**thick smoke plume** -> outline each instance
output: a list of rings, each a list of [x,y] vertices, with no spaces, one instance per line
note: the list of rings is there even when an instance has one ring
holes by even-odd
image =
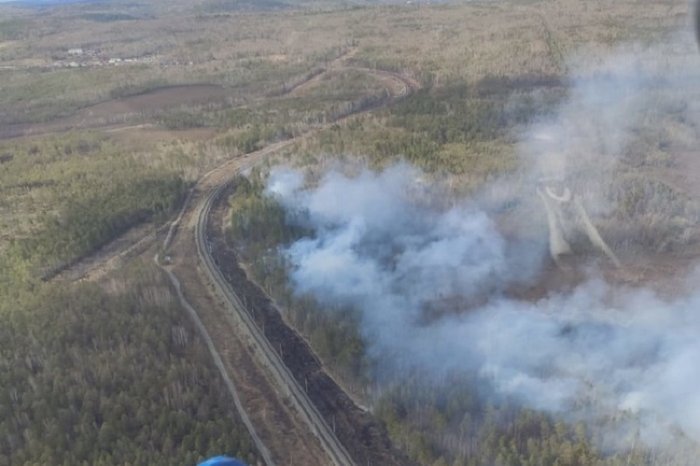
[[[437,378],[456,371],[474,375],[495,393],[531,407],[595,422],[596,416],[630,416],[642,441],[650,445],[663,444],[679,433],[700,443],[700,291],[685,291],[672,299],[661,298],[648,289],[614,287],[591,273],[589,279],[569,292],[554,292],[535,301],[514,299],[509,289],[536,279],[547,256],[546,245],[502,236],[492,216],[475,200],[465,200],[444,208],[424,200],[439,195],[422,184],[423,175],[403,163],[378,173],[365,170],[353,177],[333,170],[309,188],[300,172],[285,168],[272,170],[267,191],[286,207],[290,220],[315,232],[282,251],[291,265],[291,278],[297,293],[310,293],[329,307],[351,306],[360,312],[362,331],[374,356],[389,375],[417,369]],[[664,135],[679,144],[695,143],[695,104],[680,96],[678,89],[689,89],[698,66],[676,42],[650,50],[620,53],[602,63],[585,63],[573,71],[573,90],[557,112],[531,127],[521,145],[524,170],[534,180],[553,177],[587,195],[588,207],[602,213],[616,210],[616,200],[604,197],[621,163],[636,155],[630,149],[643,135],[638,128],[673,122],[680,135]],[[700,275],[689,276],[687,290],[692,290]],[[521,195],[535,196],[535,187]]]
[[[504,291],[510,284],[533,277],[539,263],[527,247],[511,248],[486,214],[469,203],[440,212],[427,211],[415,206],[408,195],[415,185],[416,171],[402,165],[378,174],[366,172],[352,179],[334,171],[326,175],[314,190],[303,190],[301,173],[281,169],[273,172],[268,190],[286,205],[296,221],[315,228],[315,236],[297,241],[284,252],[293,266],[292,279],[298,293],[311,293],[328,306],[350,305],[361,311],[363,333],[387,370],[401,371],[418,368],[439,377],[452,370],[477,373],[498,392],[516,398],[532,407],[556,412],[568,410],[583,400],[591,404],[588,408],[636,413],[649,421],[642,433],[648,442],[663,440],[669,426],[676,425],[688,435],[700,441],[700,370],[696,364],[700,357],[700,292],[667,302],[646,290],[613,290],[601,280],[592,279],[570,293],[553,295],[533,303],[505,298]]]

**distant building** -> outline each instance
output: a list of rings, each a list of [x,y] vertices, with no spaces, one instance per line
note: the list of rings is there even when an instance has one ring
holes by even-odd
[[[68,50],[68,54],[72,56],[81,56],[84,54],[84,50],[81,48],[73,48]]]

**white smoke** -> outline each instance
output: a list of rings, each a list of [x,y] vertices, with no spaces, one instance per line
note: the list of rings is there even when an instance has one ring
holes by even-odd
[[[300,174],[284,170],[272,171],[270,193],[288,193],[281,201],[294,211],[297,221],[315,226],[315,236],[295,242],[284,253],[293,266],[292,280],[298,293],[311,293],[326,305],[352,305],[362,312],[362,328],[374,355],[380,357],[388,370],[429,369],[436,377],[455,370],[475,371],[501,393],[516,398],[533,407],[553,411],[569,410],[583,399],[594,404],[588,408],[628,411],[656,421],[641,434],[649,441],[659,441],[658,423],[665,420],[700,441],[700,392],[694,389],[700,384],[700,315],[700,292],[666,302],[648,290],[616,289],[594,278],[567,294],[554,294],[536,302],[516,301],[503,295],[509,285],[533,277],[542,251],[527,253],[520,248],[510,248],[487,215],[469,202],[441,212],[424,210],[412,203],[408,195],[417,173],[403,164],[380,173],[365,172],[352,179],[334,171],[326,175],[315,190],[300,190]],[[431,313],[432,305],[454,304],[456,308],[447,314]],[[282,180],[292,180],[296,188],[286,185]]]
[[[653,446],[669,441],[678,431],[700,443],[700,291],[688,291],[673,299],[662,299],[650,290],[612,286],[590,272],[590,279],[570,292],[554,292],[534,302],[509,298],[509,288],[536,279],[546,256],[545,244],[503,237],[492,218],[475,201],[465,200],[450,208],[436,208],[417,199],[438,195],[421,185],[422,174],[403,163],[379,173],[364,171],[353,178],[332,170],[313,187],[306,187],[302,173],[285,168],[272,171],[267,191],[286,207],[290,220],[313,230],[315,234],[297,241],[282,252],[291,264],[291,278],[297,293],[310,293],[329,307],[350,305],[361,312],[361,326],[373,357],[380,360],[389,374],[418,368],[438,378],[455,370],[477,375],[496,392],[535,408],[591,421],[597,416],[632,415],[642,441]],[[679,105],[685,88],[697,95],[697,65],[675,42],[664,47],[615,55],[612,59],[574,71],[572,92],[556,113],[533,126],[521,146],[524,164],[534,177],[576,178],[588,201],[604,212],[615,208],[603,200],[605,186],[616,182],[614,175],[634,138],[644,137],[639,128],[670,117],[690,128],[681,143],[697,142],[695,104]],[[696,274],[687,280],[689,290],[698,282]]]
[[[519,147],[527,173],[546,179],[566,180],[586,201],[593,213],[604,213],[613,210],[615,206],[606,196],[619,185],[619,177],[626,167],[637,167],[647,164],[668,164],[659,148],[644,144],[672,144],[681,149],[690,149],[696,144],[700,98],[700,62],[695,45],[689,35],[676,35],[662,43],[651,46],[622,45],[603,59],[578,55],[570,60],[570,90],[568,96],[555,112],[530,126],[525,133]]]

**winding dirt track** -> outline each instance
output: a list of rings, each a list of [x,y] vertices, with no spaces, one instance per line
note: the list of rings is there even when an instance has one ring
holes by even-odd
[[[235,408],[249,433],[257,451],[266,465],[270,466],[275,464],[273,461],[269,450],[258,434],[250,419],[248,414],[242,403],[237,389],[229,376],[220,354],[196,311],[185,298],[182,292],[182,288],[180,283],[176,276],[169,269],[164,270],[175,287],[178,298],[197,328],[211,354],[214,361],[215,365],[222,375],[226,387],[234,401]],[[156,263],[158,263],[158,256],[155,257]]]
[[[246,425],[266,465],[317,464],[331,464],[326,454],[307,426],[300,419],[283,386],[277,382],[261,359],[259,348],[227,297],[218,291],[206,263],[202,263],[201,250],[197,237],[201,230],[201,223],[206,217],[206,203],[227,179],[264,157],[294,142],[290,140],[270,146],[244,159],[235,159],[213,170],[203,177],[191,191],[178,217],[172,224],[164,241],[159,264],[166,272],[181,301],[205,341],[234,401],[241,418],[251,420]]]
[[[269,327],[261,331],[256,322],[256,316],[246,309],[234,288],[251,284],[230,282],[231,276],[225,277],[211,252],[207,229],[212,205],[235,176],[261,162],[268,156],[343,121],[386,105],[406,96],[421,86],[417,81],[396,73],[346,66],[338,58],[323,71],[352,68],[372,75],[386,86],[389,97],[371,106],[342,117],[294,138],[271,144],[256,152],[230,160],[203,175],[189,193],[177,218],[172,221],[167,231],[148,225],[136,228],[60,273],[59,280],[97,280],[131,258],[152,252],[157,239],[165,237],[155,260],[167,275],[179,300],[206,344],[232,398],[236,409],[250,434],[262,461],[267,465],[403,465],[411,463],[392,446],[385,432],[372,417],[352,401],[323,369],[320,364],[308,374],[309,360],[315,358],[311,350],[296,347],[281,355],[286,343],[279,343],[295,330],[276,326],[281,335],[272,335]],[[318,82],[321,76],[314,76],[300,84],[302,90]],[[301,90],[299,85],[289,93]],[[249,299],[247,289],[243,300]]]
[[[227,282],[210,251],[211,246],[207,237],[207,223],[212,205],[235,175],[261,162],[265,157],[329,127],[329,123],[298,137],[273,144],[246,157],[231,160],[204,175],[191,191],[178,218],[172,223],[164,242],[161,257],[167,258],[166,264],[157,263],[165,270],[183,305],[192,318],[208,346],[238,410],[266,464],[355,465],[356,460],[336,435],[335,430],[318,410],[266,336],[257,325],[231,285]],[[413,81],[392,73],[365,70],[369,73],[376,73],[385,82],[392,81],[387,87],[392,97],[383,106],[407,95],[419,85]],[[387,464],[402,464],[402,460],[395,460],[396,451],[388,444],[388,452],[380,452],[377,457],[392,458]],[[345,440],[351,445],[362,441],[362,432],[356,432],[357,439]],[[364,110],[344,118],[351,118]]]

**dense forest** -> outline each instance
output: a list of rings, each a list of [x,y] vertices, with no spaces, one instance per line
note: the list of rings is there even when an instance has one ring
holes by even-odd
[[[548,114],[567,92],[556,81],[544,80],[517,84],[492,78],[485,78],[476,84],[459,81],[422,89],[388,109],[383,110],[373,117],[358,119],[325,130],[315,139],[297,148],[298,152],[313,154],[355,154],[367,159],[370,165],[377,167],[394,160],[399,156],[430,173],[439,172],[458,176],[462,184],[473,187],[489,177],[515,168],[516,160],[513,143],[513,134],[533,120]]]
[[[33,276],[50,276],[52,272],[95,250],[135,225],[147,221],[164,222],[184,197],[187,185],[178,169],[158,167],[143,162],[142,154],[126,153],[112,140],[94,133],[68,134],[24,142],[3,144],[0,149],[8,160],[0,166],[0,190],[3,195],[0,205],[3,214],[2,225],[6,241],[0,242],[0,253],[8,265],[0,275],[0,285],[19,278],[16,270],[24,265],[30,268]]]
[[[254,170],[250,174],[235,181],[236,190],[230,198],[229,242],[248,265],[253,277],[282,307],[285,319],[310,342],[315,350],[345,387],[373,406],[374,412],[386,425],[395,443],[420,464],[484,466],[548,465],[555,466],[690,464],[637,445],[618,452],[602,451],[596,448],[600,440],[585,424],[568,424],[546,413],[524,408],[512,400],[491,398],[472,380],[456,374],[440,382],[434,382],[418,373],[406,375],[399,380],[382,380],[378,367],[367,352],[367,344],[359,329],[357,310],[341,306],[321,305],[312,295],[296,293],[290,280],[290,266],[279,250],[302,237],[313,237],[315,232],[306,230],[289,221],[284,207],[266,193],[266,171]],[[473,87],[463,85],[421,91],[382,113],[384,124],[379,125],[375,118],[362,118],[325,130],[314,140],[296,148],[302,155],[286,159],[286,163],[297,164],[307,169],[309,182],[317,179],[321,160],[333,167],[334,157],[303,155],[346,152],[363,154],[371,167],[382,167],[401,158],[406,159],[438,177],[459,175],[461,185],[454,186],[455,193],[473,189],[496,174],[516,168],[508,140],[509,131],[527,123],[533,115],[545,115],[563,95],[556,83],[548,82],[544,98],[533,100],[525,93],[513,95],[503,89],[513,88],[509,83],[489,81]],[[622,420],[613,418],[603,421],[611,426]],[[440,155],[448,150],[454,151],[443,160]]]
[[[236,190],[230,199],[230,217],[229,240],[249,267],[254,279],[281,305],[286,320],[310,342],[325,364],[344,385],[374,407],[374,412],[386,425],[396,445],[421,464],[479,466],[610,466],[659,464],[660,459],[650,451],[638,446],[629,451],[612,454],[599,451],[593,446],[591,434],[583,424],[571,425],[558,421],[547,414],[523,408],[506,400],[497,401],[485,396],[480,388],[467,378],[457,375],[440,383],[434,383],[420,374],[407,374],[399,380],[379,382],[379,369],[368,355],[365,342],[359,330],[357,313],[351,308],[322,306],[312,295],[295,293],[289,279],[289,266],[278,252],[280,247],[313,232],[287,225],[284,208],[274,199],[265,194],[265,174],[256,169],[249,177],[239,177],[236,181]]]
[[[503,172],[517,172],[517,135],[537,118],[547,115],[567,96],[569,57],[582,48],[603,55],[627,39],[648,45],[688,21],[682,6],[660,3],[579,1],[465,2],[364,7],[375,2],[218,0],[201,2],[155,1],[138,3],[82,2],[57,8],[26,9],[18,4],[0,4],[0,74],[2,78],[0,140],[0,465],[192,465],[207,455],[226,453],[254,463],[259,460],[221,385],[205,347],[174,299],[171,288],[147,255],[96,283],[67,283],[57,274],[136,226],[153,233],[174,216],[189,188],[203,173],[229,159],[302,134],[281,158],[309,169],[312,177],[340,159],[379,168],[403,158],[432,176],[444,178],[454,194],[467,194]],[[569,425],[505,400],[491,400],[458,376],[438,383],[425,383],[420,373],[378,385],[376,362],[369,357],[355,308],[322,306],[312,296],[293,294],[279,247],[314,232],[287,225],[284,208],[264,195],[265,171],[239,179],[231,203],[230,240],[257,280],[280,305],[288,322],[306,337],[338,381],[370,406],[386,425],[396,445],[421,464],[484,466],[618,466],[671,464],[671,460],[637,446],[619,454],[596,450],[597,440],[582,424]],[[616,231],[626,240],[612,245],[628,249],[680,250],[700,216],[700,210],[662,177],[649,181],[625,172],[613,196],[624,209],[602,220],[601,232]],[[690,94],[679,88],[675,114],[662,124],[649,113],[625,160],[654,174],[671,164],[670,151],[695,152],[695,140],[684,117]],[[420,82],[409,97],[394,100],[388,94],[387,72]],[[337,121],[364,108],[374,112]],[[660,245],[659,238],[671,229],[674,236]]]
[[[174,297],[166,279],[147,256],[100,283],[70,284],[51,280],[53,273],[97,249],[134,226],[150,222],[153,229],[164,223],[181,204],[189,184],[183,177],[189,159],[164,164],[156,153],[126,152],[116,140],[91,132],[78,132],[1,144],[0,183],[3,237],[0,243],[0,449],[0,465],[151,465],[193,464],[207,456],[226,453],[255,463],[257,457],[250,439],[233,408],[208,351]]]
[[[248,433],[237,418],[225,391],[220,390],[220,377],[205,346],[175,300],[164,276],[154,265],[142,262],[132,266],[102,285],[88,284],[67,288],[60,285],[45,285],[9,306],[5,303],[0,314],[0,387],[0,465],[190,465],[207,456],[226,453],[244,458],[254,464],[256,457]]]

